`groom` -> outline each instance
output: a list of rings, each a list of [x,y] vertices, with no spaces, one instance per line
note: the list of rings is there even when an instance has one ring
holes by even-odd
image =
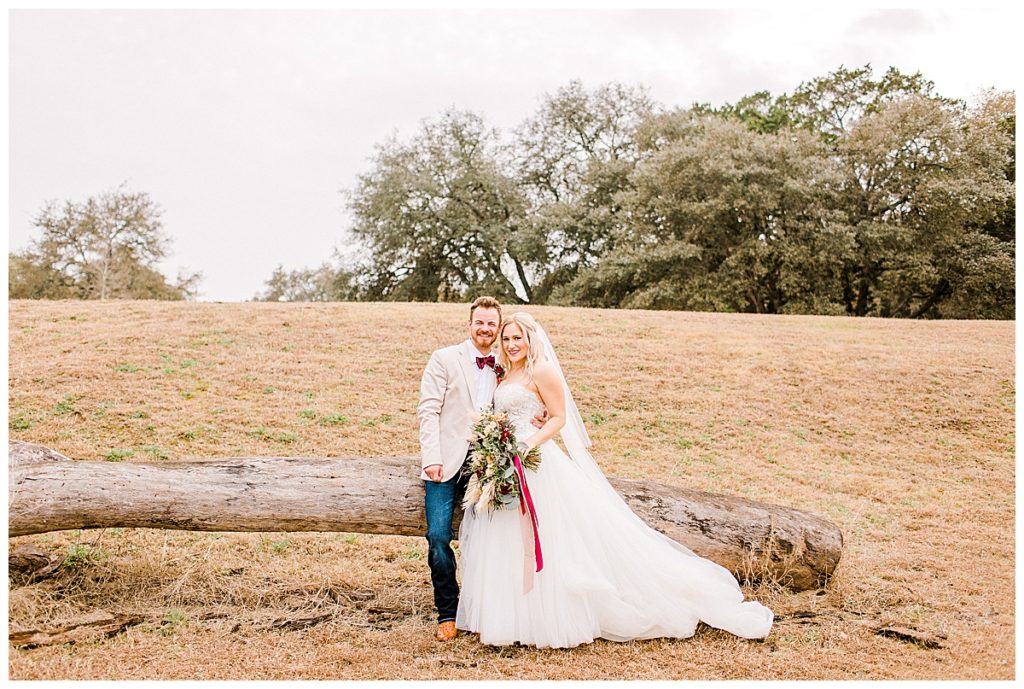
[[[427,526],[428,558],[439,625],[435,638],[443,642],[456,637],[455,621],[459,597],[454,553],[451,547],[453,510],[466,488],[467,479],[460,471],[468,453],[473,414],[490,406],[496,384],[495,358],[491,351],[501,325],[501,304],[493,297],[481,296],[471,304],[467,340],[433,352],[423,373],[418,411],[423,470],[421,476],[425,483],[425,510]]]

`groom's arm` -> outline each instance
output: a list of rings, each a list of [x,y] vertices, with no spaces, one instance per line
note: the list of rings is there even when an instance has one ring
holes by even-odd
[[[417,411],[419,422],[419,433],[421,449],[421,466],[425,469],[433,465],[443,465],[440,447],[440,413],[443,405],[447,379],[447,372],[436,350],[431,356],[422,375],[420,391],[420,399]]]

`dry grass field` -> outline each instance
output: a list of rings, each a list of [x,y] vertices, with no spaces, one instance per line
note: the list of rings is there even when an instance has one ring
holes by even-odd
[[[593,439],[595,456],[608,474],[654,480],[813,510],[839,523],[846,537],[845,555],[833,583],[824,591],[795,594],[761,584],[747,592],[775,609],[780,619],[765,642],[744,641],[703,626],[692,639],[593,644],[567,650],[486,647],[466,633],[447,646],[433,641],[434,619],[424,539],[335,533],[216,534],[123,529],[64,532],[10,539],[10,549],[30,543],[67,558],[55,576],[35,583],[11,582],[8,610],[12,629],[48,628],[98,609],[144,615],[146,621],[108,639],[9,651],[9,676],[20,679],[1014,679],[1014,335],[1012,322],[943,322],[546,308],[529,309],[550,331]],[[9,307],[9,436],[40,443],[77,459],[156,463],[197,456],[416,455],[418,378],[431,350],[464,338],[465,306],[428,304],[103,303],[13,301]],[[941,648],[931,648],[875,633],[889,623],[941,639]],[[279,621],[326,614],[320,624],[291,631]]]

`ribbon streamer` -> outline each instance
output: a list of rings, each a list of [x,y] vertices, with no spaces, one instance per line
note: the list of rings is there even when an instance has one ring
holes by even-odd
[[[521,492],[520,507],[524,549],[524,594],[532,590],[534,571],[539,572],[543,569],[543,558],[539,536],[536,510],[528,486],[522,464],[518,454],[513,454],[513,461],[520,484]],[[528,543],[532,536],[534,546],[533,553],[531,553]],[[531,566],[534,562],[536,565],[535,570]],[[532,534],[530,530],[532,524]]]

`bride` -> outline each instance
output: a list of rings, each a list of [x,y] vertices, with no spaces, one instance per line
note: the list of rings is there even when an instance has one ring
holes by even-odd
[[[525,527],[519,508],[477,513],[467,507],[459,534],[462,588],[455,621],[458,628],[479,633],[481,643],[496,645],[519,643],[543,647],[571,647],[600,638],[616,641],[694,635],[698,621],[753,640],[767,636],[773,623],[773,612],[758,602],[746,601],[732,573],[654,530],[635,515],[609,483],[586,448],[591,444],[550,342],[542,327],[526,312],[513,313],[499,330],[500,362],[507,373],[494,392],[495,410],[507,412],[523,451],[538,446],[542,457],[538,470],[526,472],[527,484],[536,512],[542,567],[535,572],[533,527]],[[539,430],[530,421],[546,407],[550,417]],[[568,454],[553,441],[559,432]]]

